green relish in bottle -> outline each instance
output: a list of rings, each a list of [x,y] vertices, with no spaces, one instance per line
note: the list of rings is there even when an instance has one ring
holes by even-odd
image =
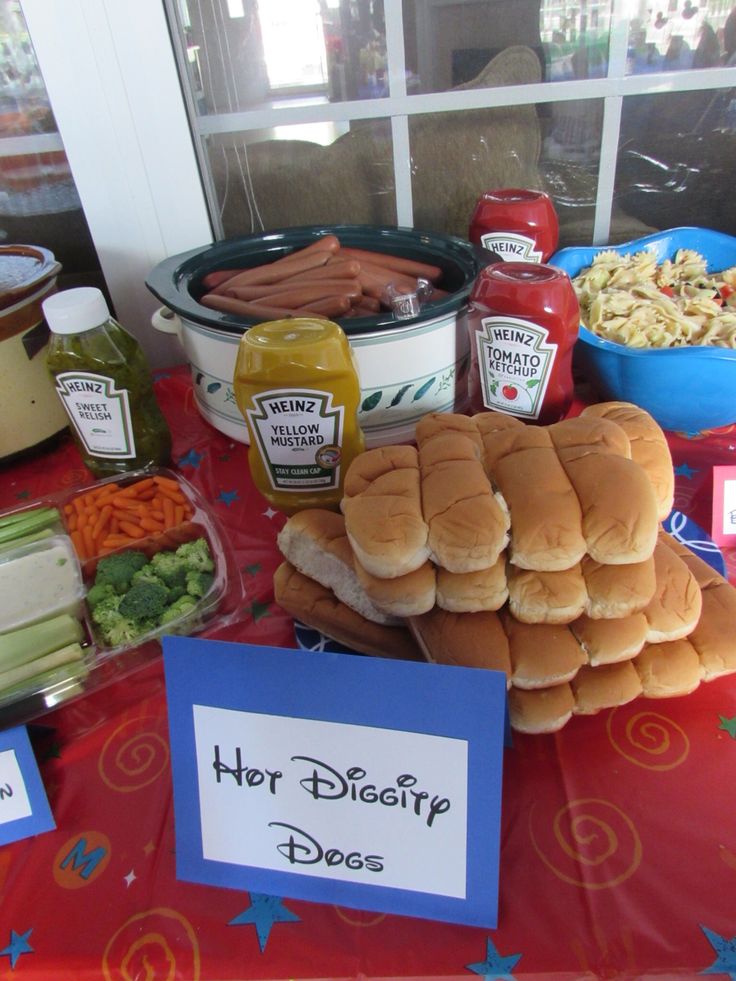
[[[171,434],[155,397],[150,369],[143,351],[137,340],[110,316],[106,301],[100,290],[89,286],[58,292],[45,300],[42,306],[51,334],[47,356],[47,366],[55,382],[57,392],[71,422],[73,436],[86,465],[95,476],[101,477],[168,464],[171,451]]]

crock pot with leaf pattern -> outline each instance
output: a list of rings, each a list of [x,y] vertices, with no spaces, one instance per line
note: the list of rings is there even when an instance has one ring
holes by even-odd
[[[424,305],[416,317],[398,320],[388,312],[352,319],[337,320],[346,332],[355,356],[362,394],[359,417],[368,447],[413,440],[416,421],[430,411],[464,411],[467,406],[467,378],[470,355],[465,319],[468,296],[479,270],[495,260],[494,254],[461,239],[392,226],[323,225],[285,229],[228,240],[168,258],[155,267],[147,279],[147,286],[164,305],[153,314],[152,323],[157,330],[177,334],[190,366],[197,405],[204,418],[217,429],[240,442],[248,443],[247,426],[234,400],[232,380],[240,337],[254,321],[210,309],[197,302],[204,291],[202,280],[214,270],[246,268],[274,260],[303,247],[325,234],[336,234],[342,245],[408,258],[438,266],[443,270],[439,285],[448,295],[435,303]]]

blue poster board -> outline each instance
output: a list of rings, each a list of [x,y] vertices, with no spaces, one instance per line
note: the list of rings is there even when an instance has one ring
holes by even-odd
[[[182,637],[163,638],[173,774],[178,878],[272,895],[488,927],[497,925],[500,818],[506,687],[505,674],[475,669],[266,647]]]

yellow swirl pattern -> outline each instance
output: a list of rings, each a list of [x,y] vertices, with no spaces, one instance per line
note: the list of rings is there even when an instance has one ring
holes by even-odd
[[[689,740],[684,730],[667,716],[648,710],[638,710],[632,705],[611,711],[606,723],[609,740],[618,753],[630,762],[642,768],[658,771],[670,770],[682,764],[688,757],[690,748]]]
[[[386,918],[386,914],[381,913],[375,914],[364,911],[347,909],[342,907],[334,906],[334,909],[338,917],[346,923],[354,927],[365,928],[375,926],[381,922]]]
[[[536,809],[532,807],[529,818],[529,832],[533,847],[538,856],[551,872],[564,882],[590,890],[612,888],[629,878],[641,864],[642,847],[640,838],[633,823],[620,808],[608,801],[596,798],[583,798],[569,802],[556,812],[551,822],[544,816],[544,825],[535,827]]]
[[[129,793],[150,785],[167,769],[169,758],[169,747],[165,734],[154,730],[164,726],[162,720],[152,717],[140,717],[126,722],[117,728],[106,741],[101,751],[98,766],[100,777],[108,787],[122,793]],[[147,730],[143,727],[152,724],[152,728]]]
[[[102,961],[102,970],[105,981],[174,981],[184,977],[191,981],[199,981],[201,974],[200,952],[195,931],[187,919],[174,910],[162,907],[143,911],[131,917],[113,934],[104,951]]]

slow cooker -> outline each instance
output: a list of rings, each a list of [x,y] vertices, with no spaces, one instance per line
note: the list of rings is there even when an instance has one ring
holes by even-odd
[[[42,247],[19,244],[0,245],[0,459],[7,460],[23,452],[33,450],[65,429],[69,423],[46,367],[49,332],[40,303],[55,290],[61,265],[50,251]]]
[[[417,419],[429,412],[462,411],[467,405],[467,379],[470,349],[465,317],[469,293],[480,269],[496,259],[495,254],[459,238],[392,226],[323,225],[288,228],[228,240],[167,258],[153,269],[145,283],[164,306],[155,312],[151,322],[157,330],[178,335],[190,366],[196,403],[203,417],[217,429],[236,440],[248,443],[248,430],[233,397],[232,381],[239,340],[253,321],[209,309],[198,302],[204,291],[202,284],[205,275],[216,270],[245,268],[269,262],[305,246],[324,234],[335,234],[343,245],[408,258],[439,266],[443,272],[439,284],[448,296],[423,307],[415,318],[396,320],[390,312],[352,319],[337,320],[345,330],[355,355],[361,388],[359,420],[369,446],[412,440]]]

